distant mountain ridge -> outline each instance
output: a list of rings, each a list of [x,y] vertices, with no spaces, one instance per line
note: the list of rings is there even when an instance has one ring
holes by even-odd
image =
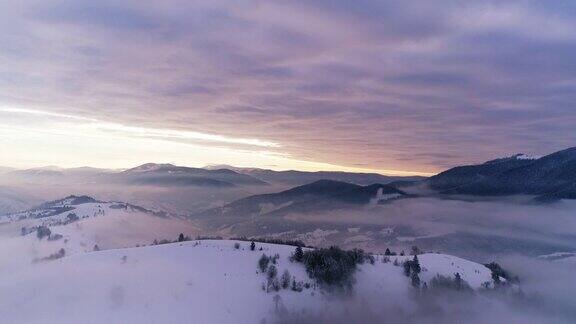
[[[164,164],[148,163],[123,171],[85,167],[74,168],[45,167],[20,170],[8,170],[0,176],[8,182],[25,183],[43,183],[51,184],[72,183],[76,184],[97,183],[127,184],[134,185],[182,186],[217,187],[232,187],[242,185],[266,185],[266,182],[247,175],[224,169],[216,170],[178,166],[171,164]]]
[[[538,158],[527,158],[523,155],[515,155],[511,157],[489,161],[482,164],[456,167],[429,178],[427,182],[431,188],[445,194],[458,194],[488,196],[499,196],[523,194],[537,196],[539,200],[576,199],[576,146]]]
[[[356,184],[361,185],[368,185],[378,183],[387,184],[396,181],[417,181],[425,179],[425,177],[417,176],[389,176],[376,173],[361,173],[334,171],[320,171],[312,172],[292,170],[284,171],[276,171],[267,169],[253,168],[244,168],[225,165],[216,165],[204,168],[209,170],[228,169],[240,173],[245,174],[269,183],[274,183],[294,186],[306,184],[321,180],[331,180]]]
[[[197,186],[230,187],[238,185],[265,185],[268,183],[250,176],[226,169],[209,170],[201,168],[197,168],[177,166],[170,164],[160,164],[149,163],[124,171],[114,175],[115,180],[135,184],[186,186],[190,185]]]
[[[202,216],[243,216],[266,215],[283,215],[287,213],[321,211],[354,207],[365,205],[382,203],[388,200],[403,198],[409,196],[402,191],[390,186],[381,184],[374,184],[367,186],[362,186],[349,183],[330,180],[320,180],[315,182],[276,193],[256,195],[237,200],[222,207],[209,210],[200,214]]]

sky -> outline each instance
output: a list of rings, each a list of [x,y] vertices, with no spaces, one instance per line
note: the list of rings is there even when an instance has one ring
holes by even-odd
[[[369,171],[393,174],[432,174],[456,165],[480,162],[517,153],[543,155],[575,145],[576,137],[576,7],[575,1],[390,1],[382,0],[248,1],[171,1],[5,0],[0,3],[0,165],[22,168],[47,165],[125,168],[148,162],[167,162],[192,166],[228,164],[279,169]]]

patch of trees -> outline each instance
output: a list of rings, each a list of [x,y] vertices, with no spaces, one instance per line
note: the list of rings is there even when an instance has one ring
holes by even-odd
[[[241,237],[237,238],[232,238],[232,240],[245,241],[273,244],[284,245],[295,246],[306,247],[306,246],[303,241],[297,240],[287,240],[272,238],[252,238]]]
[[[505,284],[500,278],[505,278],[507,283],[513,283],[518,284],[520,280],[518,276],[514,276],[512,275],[507,271],[502,268],[499,264],[495,262],[492,262],[484,265],[491,270],[491,276],[495,286]]]
[[[421,284],[421,281],[419,277],[419,273],[421,272],[421,268],[417,255],[414,255],[413,260],[409,260],[404,262],[403,265],[404,275],[408,277],[410,277],[412,286],[416,288],[419,288]]]
[[[430,280],[430,288],[433,289],[440,290],[447,289],[451,290],[471,292],[472,289],[467,282],[463,279],[459,273],[455,273],[453,278],[446,276],[438,274]]]
[[[199,241],[200,240],[223,240],[223,237],[219,236],[202,236],[198,235],[195,240]]]
[[[319,285],[329,288],[337,288],[346,291],[350,291],[353,285],[354,281],[353,275],[357,269],[357,264],[363,264],[367,262],[374,264],[374,257],[366,253],[362,249],[357,249],[346,251],[334,246],[333,247],[306,251],[302,251],[302,262],[306,269],[308,276],[316,281]],[[295,251],[292,260],[296,261],[297,259]]]
[[[51,230],[46,226],[38,226],[36,230],[38,239],[40,239],[40,240],[45,237],[49,237],[51,234]]]
[[[309,284],[297,281],[286,269],[280,277],[278,277],[278,267],[277,269],[279,255],[269,256],[262,254],[258,261],[258,268],[262,274],[266,274],[267,283],[262,285],[262,289],[267,292],[278,291],[282,289],[290,289],[299,292],[306,288],[310,288]]]
[[[173,240],[163,239],[159,241],[156,238],[153,242],[152,245],[160,245],[174,243],[179,242],[190,241],[191,239],[190,237],[186,236],[182,233],[181,232],[177,238],[178,239]]]
[[[258,266],[260,270],[262,273],[266,272],[266,268],[267,269],[270,262],[270,258],[265,254],[262,254],[262,255],[258,262]]]
[[[302,262],[304,257],[304,253],[302,247],[298,246],[299,247],[296,247],[295,251],[291,257],[291,261],[296,262]]]
[[[389,248],[386,248],[384,255],[387,256],[396,256],[397,254],[396,252],[392,252]]]
[[[186,236],[182,233],[180,233],[178,237],[178,242],[190,241],[191,239],[190,237]]]
[[[79,217],[74,213],[69,213],[66,217],[66,224],[68,224],[79,220]]]
[[[60,250],[55,253],[51,254],[50,256],[34,260],[33,262],[40,262],[54,260],[62,258],[65,256],[65,251],[62,247]]]

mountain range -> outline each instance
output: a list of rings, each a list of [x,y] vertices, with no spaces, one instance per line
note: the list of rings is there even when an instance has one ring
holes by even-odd
[[[322,171],[312,172],[291,170],[283,171],[276,171],[267,169],[253,168],[244,168],[225,165],[206,166],[206,168],[211,170],[226,169],[250,176],[272,184],[279,184],[291,186],[297,186],[306,184],[321,180],[332,180],[342,182],[346,182],[361,185],[368,185],[376,183],[386,184],[397,181],[417,181],[424,180],[426,177],[416,176],[389,176],[376,173],[356,173],[350,172]]]
[[[576,199],[576,146],[541,157],[531,158],[521,154],[515,155],[511,157],[493,160],[481,164],[456,167],[443,172],[426,180],[431,188],[443,194],[458,194],[482,196],[535,195],[539,200]]]
[[[406,193],[391,186],[380,184],[375,184],[364,186],[344,182],[329,180],[320,180],[309,184],[295,187],[291,189],[275,193],[255,195],[240,199],[218,208],[211,209],[200,214],[202,216],[239,216],[272,215],[284,215],[297,212],[301,213],[349,208],[372,204],[380,204],[390,200],[410,197]]]
[[[215,166],[203,168],[197,168],[164,164],[149,163],[123,171],[91,168],[86,167],[68,169],[49,167],[20,170],[1,169],[0,180],[6,183],[18,183],[31,184],[36,183],[51,184],[116,184],[136,186],[154,186],[180,188],[185,187],[214,188],[262,188],[251,193],[271,192],[275,190],[293,188],[289,190],[272,194],[291,197],[292,193],[320,186],[331,187],[333,194],[345,188],[343,183],[356,186],[352,193],[348,192],[343,196],[355,197],[362,190],[374,196],[380,187],[387,191],[394,187],[401,188],[423,184],[443,195],[503,196],[516,195],[531,195],[542,201],[548,201],[562,199],[576,199],[576,147],[574,147],[541,157],[532,157],[520,154],[488,161],[481,164],[455,167],[429,178],[388,176],[372,173],[326,172],[278,171],[254,168],[240,168],[229,166]],[[283,199],[266,197],[275,201]]]
[[[125,183],[141,185],[178,186],[199,186],[222,187],[230,187],[240,185],[265,185],[268,183],[250,176],[226,169],[207,170],[209,169],[176,166],[171,164],[157,164],[149,163],[113,175],[113,181],[119,181]]]

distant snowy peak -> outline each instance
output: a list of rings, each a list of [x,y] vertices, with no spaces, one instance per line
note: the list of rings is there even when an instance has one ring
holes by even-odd
[[[520,153],[510,156],[496,159],[485,162],[484,164],[493,164],[510,162],[519,161],[528,162],[537,160],[541,157],[539,156],[532,155],[521,153]]]
[[[151,163],[147,163],[127,170],[124,172],[147,172],[156,171],[162,169],[164,169],[175,168],[176,166],[172,164],[163,164]]]
[[[518,160],[536,160],[540,158],[541,156],[530,155],[526,154],[517,154],[511,157],[514,158]]]

